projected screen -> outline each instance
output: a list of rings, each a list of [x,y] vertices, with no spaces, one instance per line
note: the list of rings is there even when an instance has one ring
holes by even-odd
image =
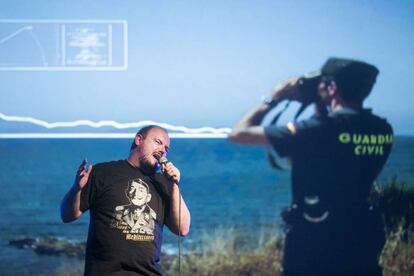
[[[88,20],[1,20],[0,25],[0,70],[49,71],[110,70],[125,70],[127,66],[127,21]]]

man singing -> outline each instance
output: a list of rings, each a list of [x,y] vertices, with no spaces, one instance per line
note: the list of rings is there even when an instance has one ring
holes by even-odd
[[[169,136],[163,128],[156,126],[148,126],[139,130],[133,141],[128,159],[97,164],[85,169],[86,161],[83,161],[77,172],[74,184],[65,196],[61,204],[61,217],[64,223],[78,219],[85,211],[90,210],[90,220],[86,251],[85,270],[84,275],[164,275],[160,263],[160,258],[162,234],[164,224],[174,233],[181,236],[188,235],[190,227],[190,213],[179,191],[180,172],[171,162],[159,164],[160,158],[167,155],[170,144]],[[160,164],[162,168],[162,174],[155,172]]]

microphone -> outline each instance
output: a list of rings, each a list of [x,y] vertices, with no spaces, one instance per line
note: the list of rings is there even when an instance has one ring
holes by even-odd
[[[161,156],[158,161],[160,165],[160,166],[167,165],[167,163],[169,163],[168,159],[164,156]],[[171,180],[178,184],[178,182],[176,178],[176,176],[170,175],[168,173],[164,172],[162,173],[165,175]]]
[[[168,161],[166,157],[165,156],[161,156],[158,160],[158,163],[159,161],[160,165],[164,165],[168,163]]]

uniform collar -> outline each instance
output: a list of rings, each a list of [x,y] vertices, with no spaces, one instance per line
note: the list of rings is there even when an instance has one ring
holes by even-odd
[[[349,115],[353,114],[357,114],[361,111],[360,110],[348,107],[338,106],[340,107],[338,107],[330,113],[337,114],[345,114],[345,115],[349,114]]]
[[[373,111],[369,108],[364,108],[358,109],[347,107],[343,107],[341,106],[330,112],[329,115],[330,117],[338,115],[350,115],[367,114],[371,114],[372,112]]]

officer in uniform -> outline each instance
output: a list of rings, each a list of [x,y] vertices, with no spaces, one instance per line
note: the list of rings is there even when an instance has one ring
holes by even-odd
[[[393,141],[393,130],[386,120],[373,114],[371,110],[363,107],[363,102],[370,92],[379,72],[376,67],[361,61],[339,58],[329,58],[319,71],[299,77],[292,78],[277,86],[272,92],[271,96],[244,116],[234,127],[229,137],[235,143],[269,145],[281,156],[290,158],[292,173],[292,202],[290,207],[281,213],[286,225],[286,237],[283,267],[283,275],[382,275],[382,271],[378,264],[378,258],[384,243],[384,235],[380,215],[368,204],[368,197],[374,181],[381,171],[389,155]],[[290,122],[286,125],[278,125],[262,126],[261,123],[270,110],[285,100],[290,101],[297,101],[305,105],[315,103],[315,113],[308,119],[298,122]]]

